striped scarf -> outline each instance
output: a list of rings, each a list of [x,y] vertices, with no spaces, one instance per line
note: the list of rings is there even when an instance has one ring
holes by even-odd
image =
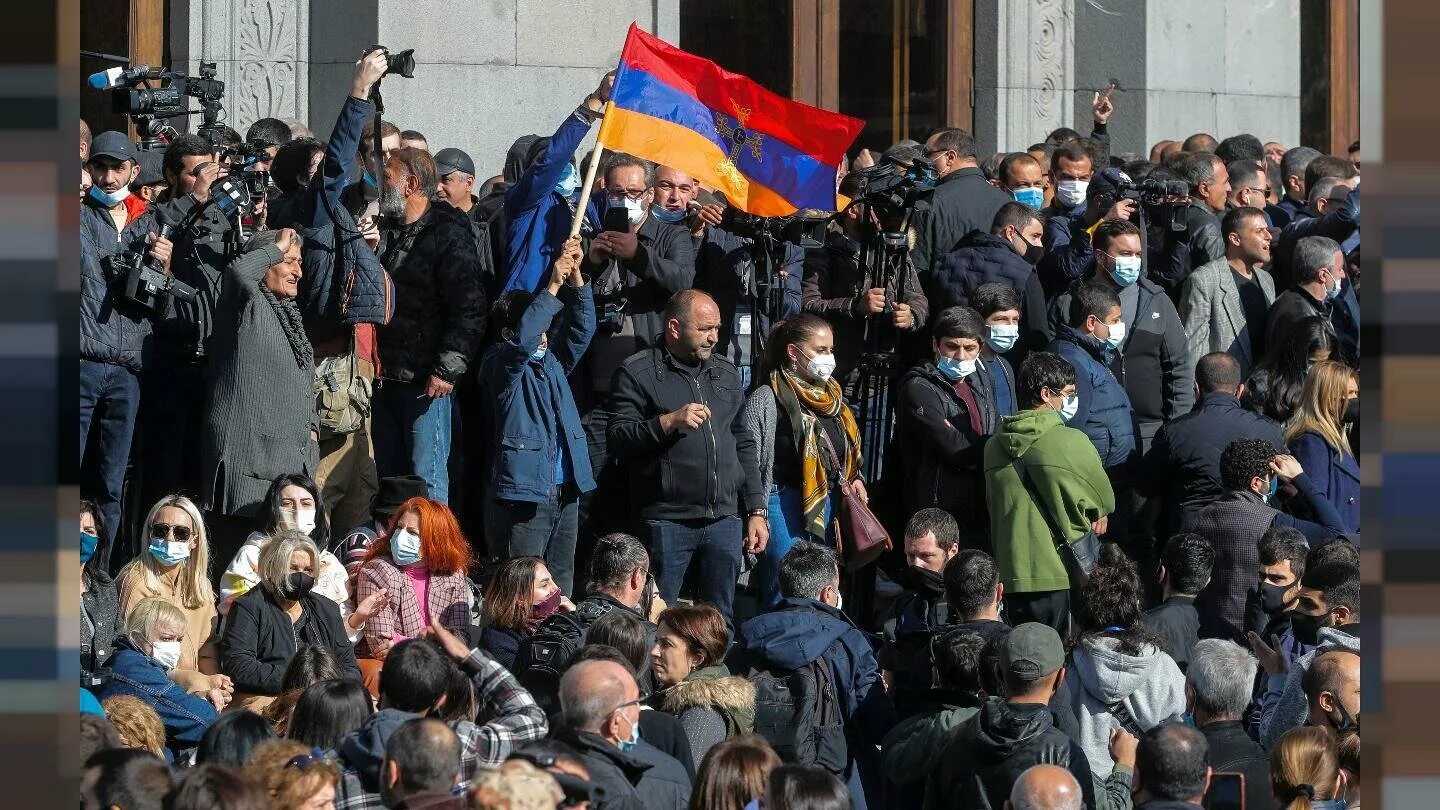
[[[858,477],[861,465],[860,442],[858,427],[852,412],[845,404],[840,384],[831,378],[821,389],[789,371],[784,369],[771,373],[770,384],[780,406],[785,409],[794,433],[794,445],[801,450],[802,501],[804,510],[806,532],[822,543],[826,535],[825,505],[829,495],[829,481],[822,459],[822,440],[818,417],[837,418],[846,438],[841,472],[843,481],[848,482]]]

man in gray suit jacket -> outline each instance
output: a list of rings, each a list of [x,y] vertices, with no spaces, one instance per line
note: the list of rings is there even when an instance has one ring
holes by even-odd
[[[1220,226],[1226,255],[1202,266],[1187,278],[1182,288],[1180,313],[1187,339],[1189,354],[1193,359],[1218,351],[1230,353],[1240,361],[1242,377],[1248,374],[1265,352],[1266,314],[1276,297],[1273,278],[1262,266],[1270,261],[1272,237],[1262,210],[1254,207],[1237,207],[1226,213]]]

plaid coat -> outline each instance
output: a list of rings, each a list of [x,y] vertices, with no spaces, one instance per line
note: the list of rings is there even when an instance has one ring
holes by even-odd
[[[384,648],[406,638],[418,638],[427,625],[408,575],[387,558],[377,557],[365,563],[358,575],[356,599],[357,604],[382,588],[389,591],[389,603],[366,623],[362,641],[357,652],[362,657],[373,657],[376,648]],[[429,574],[427,603],[428,615],[452,632],[467,632],[470,624],[470,592],[464,571],[457,571],[450,574]]]
[[[1278,511],[1252,492],[1227,492],[1218,500],[1187,516],[1182,531],[1199,533],[1213,544],[1215,555],[1211,581],[1195,599],[1195,607],[1202,617],[1208,616],[1225,628],[1231,638],[1243,638],[1246,595],[1257,581],[1259,566],[1258,542],[1275,521]]]

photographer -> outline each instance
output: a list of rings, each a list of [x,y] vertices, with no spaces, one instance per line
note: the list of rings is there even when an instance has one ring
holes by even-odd
[[[930,309],[919,280],[913,257],[907,258],[904,278],[888,279],[886,286],[874,286],[875,280],[867,277],[859,262],[862,241],[874,239],[881,222],[872,212],[869,222],[862,222],[862,212],[870,209],[864,205],[852,205],[836,216],[823,247],[807,251],[804,271],[802,305],[804,310],[824,317],[833,327],[837,365],[835,376],[842,381],[848,399],[853,396],[859,377],[858,363],[865,350],[867,322],[881,330],[877,345],[888,348],[902,345],[902,340],[917,333],[924,327]],[[839,193],[850,198],[859,193],[862,181],[858,175],[850,173],[840,184]]]
[[[938,176],[929,209],[915,219],[916,239],[912,257],[914,265],[928,274],[933,264],[955,247],[962,238],[974,231],[988,229],[1000,207],[1012,199],[1006,193],[989,184],[978,165],[974,138],[962,128],[939,129],[926,140],[923,156],[933,161]]]
[[[769,279],[751,278],[755,271],[755,239],[728,230],[724,224],[725,206],[713,203],[691,209],[698,187],[695,180],[682,172],[662,166],[657,169],[656,199],[651,213],[665,221],[679,213],[690,229],[695,253],[695,287],[710,294],[720,308],[722,316],[720,335],[721,354],[735,363],[740,373],[743,388],[750,388],[752,369],[761,359],[751,357],[753,334],[768,335],[773,316],[780,321],[799,313],[801,309],[804,252],[796,243],[780,242],[781,255],[774,258],[778,266]],[[781,287],[777,312],[769,312],[774,296],[765,294],[761,284]]]
[[[1180,175],[1190,186],[1190,203],[1185,213],[1186,231],[1189,235],[1190,270],[1197,269],[1211,262],[1225,257],[1225,242],[1221,235],[1219,216],[1224,211],[1230,190],[1229,173],[1223,160],[1210,152],[1192,154],[1183,160],[1177,168]]]
[[[140,375],[151,344],[152,313],[125,297],[126,270],[120,264],[152,260],[168,274],[173,244],[159,235],[156,214],[130,193],[129,186],[138,173],[138,149],[123,132],[107,131],[93,139],[86,167],[94,183],[81,204],[81,321],[79,378],[81,475],[89,496],[97,503],[111,532],[111,548],[120,534],[121,497],[140,398]],[[100,432],[94,452],[87,458],[86,452],[92,420]]]
[[[359,223],[340,201],[354,161],[364,125],[374,115],[368,93],[388,68],[385,51],[377,50],[362,56],[356,65],[351,87],[326,145],[312,138],[293,139],[279,149],[271,166],[271,176],[282,195],[271,203],[270,221],[276,226],[295,228],[303,239],[302,274],[298,303],[318,363],[329,370],[350,395],[333,405],[353,411],[369,404],[357,390],[370,388],[377,363],[375,326],[386,324],[395,306],[392,285],[375,252],[380,234],[372,222]],[[317,478],[331,525],[344,532],[367,521],[378,485],[371,435],[371,417],[353,414],[353,431],[337,432],[321,420]],[[365,385],[350,385],[358,377]]]
[[[144,375],[140,431],[139,504],[149,504],[172,492],[200,492],[199,450],[204,413],[196,404],[205,402],[206,345],[213,327],[215,305],[220,295],[224,269],[233,257],[235,232],[231,220],[209,203],[211,186],[225,176],[216,148],[203,136],[186,133],[174,139],[165,149],[162,170],[170,189],[154,207],[164,221],[178,225],[203,207],[190,226],[174,235],[173,277],[198,291],[193,301],[175,299],[167,316],[155,322],[155,356]]]

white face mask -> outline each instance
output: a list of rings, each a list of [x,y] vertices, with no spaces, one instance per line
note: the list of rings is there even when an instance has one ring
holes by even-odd
[[[181,653],[182,643],[178,641],[156,641],[151,644],[152,651],[151,656],[162,665],[167,672],[172,670],[177,666]]]
[[[834,354],[821,354],[808,359],[805,367],[807,373],[812,379],[821,383],[827,383],[836,367],[836,360]],[[806,356],[802,350],[802,356]]]
[[[1067,207],[1074,207],[1085,201],[1089,181],[1071,180],[1062,180],[1057,183],[1055,198]]]
[[[620,198],[612,198],[610,202],[611,206],[619,206],[623,205],[627,214],[627,220],[630,226],[635,226],[641,223],[645,216],[645,207],[642,200],[633,200],[626,197]]]
[[[281,514],[281,521],[285,528],[295,529],[308,535],[312,533],[316,526],[316,510],[312,508],[284,508]]]
[[[1062,404],[1059,410],[1063,421],[1067,423],[1078,413],[1078,394],[1073,394],[1062,398]]]
[[[1126,324],[1123,321],[1108,325],[1109,335],[1104,342],[1112,348],[1118,349],[1123,342],[1126,332]]]

